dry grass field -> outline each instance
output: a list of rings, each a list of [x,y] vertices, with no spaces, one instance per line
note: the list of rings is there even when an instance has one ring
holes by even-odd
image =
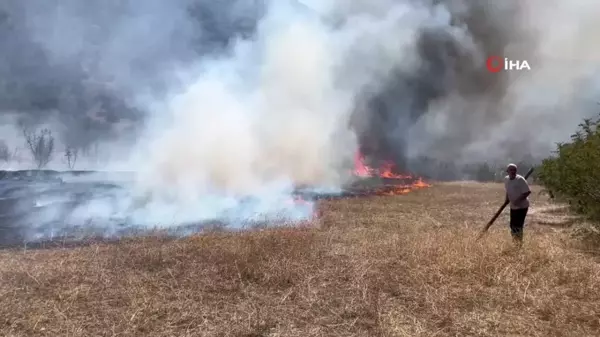
[[[579,247],[568,235],[568,227],[577,222],[535,190],[525,233],[525,246],[520,250],[512,247],[505,211],[483,240],[475,242],[477,232],[493,214],[503,199],[502,185],[497,184],[445,183],[404,195],[331,201],[321,203],[322,217],[318,222],[302,228],[283,228],[242,233],[216,233],[173,241],[155,238],[66,249],[1,251],[0,256],[0,336],[11,336],[331,336],[600,336],[600,265],[596,255]]]

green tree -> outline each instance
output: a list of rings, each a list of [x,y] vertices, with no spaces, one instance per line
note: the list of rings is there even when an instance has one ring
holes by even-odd
[[[569,142],[558,143],[554,155],[544,160],[540,166],[538,174],[539,181],[554,195],[559,199],[569,203],[573,210],[590,218],[600,223],[600,130],[598,126],[600,120],[585,119],[578,127],[577,131],[572,135]]]

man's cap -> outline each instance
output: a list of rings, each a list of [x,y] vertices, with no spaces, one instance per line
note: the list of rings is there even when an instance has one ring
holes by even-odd
[[[511,168],[514,168],[516,171],[517,167],[515,164],[511,163],[507,165],[507,170]]]

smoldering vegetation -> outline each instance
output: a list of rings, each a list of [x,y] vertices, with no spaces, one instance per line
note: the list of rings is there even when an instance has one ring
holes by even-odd
[[[282,226],[299,223],[310,218],[314,200],[321,198],[334,198],[349,196],[349,192],[341,196],[340,191],[316,191],[312,189],[291,191],[288,197],[282,198],[273,197],[268,200],[250,195],[233,198],[221,195],[210,195],[194,204],[169,209],[167,203],[150,202],[142,196],[134,194],[131,187],[134,178],[130,172],[115,172],[75,171],[63,172],[46,170],[0,172],[0,248],[22,245],[33,247],[42,243],[56,241],[69,244],[86,240],[96,240],[109,241],[127,237],[157,235],[176,238],[217,228],[236,230],[274,226]]]

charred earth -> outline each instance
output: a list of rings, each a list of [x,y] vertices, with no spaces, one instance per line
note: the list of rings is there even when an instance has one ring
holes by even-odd
[[[0,171],[0,247],[12,247],[26,245],[30,247],[58,244],[62,245],[79,244],[92,240],[107,241],[159,232],[166,236],[181,237],[217,227],[232,230],[265,225],[276,225],[280,222],[301,222],[308,219],[301,217],[285,216],[281,217],[244,212],[244,208],[255,209],[252,203],[261,202],[249,197],[242,198],[216,215],[199,220],[167,224],[149,224],[139,214],[139,210],[122,201],[133,199],[129,193],[133,177],[132,173],[118,172],[27,170],[17,171]],[[324,190],[309,186],[298,187],[291,193],[287,202],[292,203],[294,208],[312,208],[317,200],[403,194],[415,189],[429,186],[421,180],[410,177],[389,177],[372,174],[362,174],[340,190]],[[318,214],[314,209],[310,214]]]

